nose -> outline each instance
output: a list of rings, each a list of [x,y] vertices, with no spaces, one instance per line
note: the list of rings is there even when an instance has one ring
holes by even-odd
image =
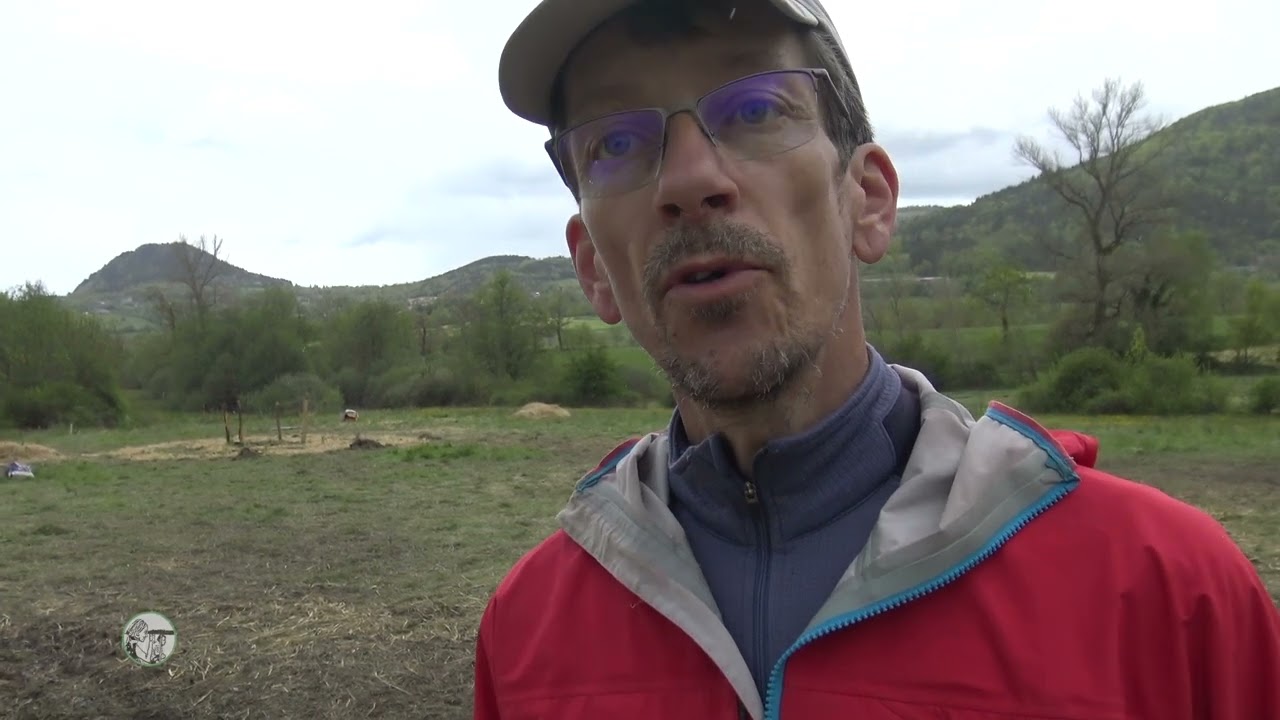
[[[739,192],[735,182],[725,172],[719,152],[702,130],[696,120],[685,112],[671,118],[668,126],[666,145],[655,197],[656,208],[667,223],[703,221],[719,213],[726,214],[732,211],[738,202]]]

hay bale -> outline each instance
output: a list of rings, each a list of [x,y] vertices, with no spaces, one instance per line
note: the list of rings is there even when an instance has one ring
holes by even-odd
[[[519,418],[533,419],[560,418],[566,418],[570,416],[569,411],[557,405],[535,402],[524,405],[513,414]]]
[[[62,456],[58,451],[42,445],[31,443],[19,443],[4,441],[0,441],[0,467],[13,461],[27,463],[58,459]]]

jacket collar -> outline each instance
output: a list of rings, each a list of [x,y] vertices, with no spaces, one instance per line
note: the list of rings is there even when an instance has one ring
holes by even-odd
[[[781,543],[812,531],[864,500],[885,482],[896,482],[910,452],[919,424],[918,399],[874,349],[868,347],[868,372],[854,393],[838,410],[806,432],[768,442],[756,455],[750,484],[754,503],[763,511],[774,542]],[[748,480],[737,468],[724,435],[715,434],[695,445],[690,445],[678,410],[668,428],[671,451],[669,482],[674,498],[704,526],[739,544],[752,544],[756,535],[746,491]]]
[[[920,372],[900,366],[889,365],[920,397],[920,430],[899,485],[882,510],[869,539],[805,632],[816,633],[835,619],[934,587],[981,561],[1034,516],[1079,483],[1074,460],[1048,431],[1014,410],[993,402],[983,416],[976,420],[962,405],[936,391]],[[708,586],[679,523],[669,509],[669,436],[665,432],[646,435],[609,465],[583,478],[557,518],[565,532],[622,584],[688,634],[718,666],[754,719],[763,716],[763,702],[742,656],[722,622]]]

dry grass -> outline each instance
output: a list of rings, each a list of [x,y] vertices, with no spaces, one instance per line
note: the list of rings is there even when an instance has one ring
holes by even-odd
[[[558,418],[567,418],[571,416],[569,411],[557,405],[535,402],[524,405],[514,412],[514,416],[522,418],[533,419]]]
[[[56,449],[33,443],[21,443],[5,441],[0,441],[0,465],[6,465],[11,462],[32,463],[58,459],[62,455]]]
[[[245,439],[257,455],[236,461],[242,448],[222,442],[220,425],[202,437],[156,442],[113,447],[110,439],[38,438],[51,452],[34,479],[0,481],[0,716],[18,718],[468,718],[474,626],[493,586],[516,558],[552,530],[554,516],[580,474],[623,437],[665,424],[667,411],[574,411],[572,419],[533,423],[497,410],[454,413],[422,412],[361,419],[360,435],[385,447],[352,451],[357,428],[332,428],[312,436],[307,445],[260,433]],[[1191,421],[1168,420],[1166,425],[1101,422],[1104,467],[1155,484],[1208,510],[1225,524],[1280,598],[1280,549],[1276,437],[1280,423],[1242,425],[1210,439]],[[125,660],[120,644],[124,622],[143,609],[165,613],[178,629],[177,648],[165,668],[147,670]]]

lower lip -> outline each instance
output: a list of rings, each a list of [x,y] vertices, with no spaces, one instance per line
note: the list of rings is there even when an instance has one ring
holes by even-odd
[[[764,274],[765,270],[753,269],[745,269],[730,272],[717,279],[700,283],[681,283],[672,287],[668,293],[668,298],[676,301],[696,303],[715,301],[730,296],[748,291]]]

